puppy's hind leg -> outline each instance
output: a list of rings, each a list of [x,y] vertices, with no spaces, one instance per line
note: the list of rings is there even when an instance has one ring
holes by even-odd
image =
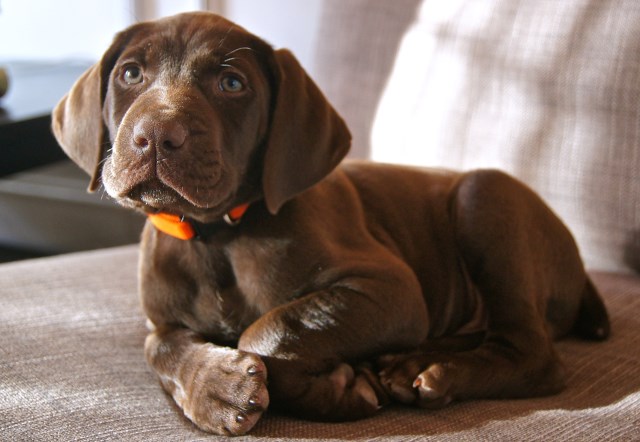
[[[482,298],[487,314],[487,327],[483,340],[477,348],[460,352],[434,351],[400,356],[383,361],[381,375],[383,384],[399,400],[416,403],[421,406],[442,406],[453,400],[473,398],[530,397],[556,393],[563,388],[565,376],[563,367],[553,347],[553,330],[567,330],[576,316],[585,276],[573,238],[559,220],[530,189],[505,174],[495,171],[481,171],[466,175],[459,183],[452,205],[451,217],[455,226],[457,247],[472,282]],[[550,300],[560,295],[563,312],[549,315]]]
[[[408,354],[394,355],[379,359],[380,381],[391,397],[403,403],[413,403],[424,408],[436,408],[444,406],[455,400],[478,398],[517,398],[541,396],[557,393],[565,386],[565,371],[553,347],[553,341],[535,304],[533,295],[540,289],[535,284],[515,283],[499,277],[493,278],[490,271],[486,278],[481,278],[476,283],[480,291],[488,294],[483,296],[488,314],[488,328],[475,348],[459,351],[445,349],[440,346]],[[479,341],[475,335],[471,341]]]

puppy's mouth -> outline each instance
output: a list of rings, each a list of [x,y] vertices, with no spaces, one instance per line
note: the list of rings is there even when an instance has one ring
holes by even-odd
[[[218,215],[219,210],[223,213],[227,203],[235,194],[231,179],[222,171],[218,162],[205,169],[198,169],[197,163],[189,165],[184,160],[180,163],[164,161],[158,162],[136,157],[119,162],[112,156],[105,161],[102,173],[102,181],[108,194],[117,201],[120,205],[147,213],[165,212],[177,215],[200,218]],[[173,170],[186,170],[186,174],[176,174]]]
[[[203,207],[197,206],[175,190],[155,178],[154,180],[149,181],[138,184],[131,188],[126,194],[115,199],[123,206],[149,214],[163,212],[181,216],[185,216],[205,222],[208,222],[210,217],[214,219],[222,215],[217,212],[225,213],[219,208],[226,208],[227,203],[226,199],[217,202],[211,206]]]

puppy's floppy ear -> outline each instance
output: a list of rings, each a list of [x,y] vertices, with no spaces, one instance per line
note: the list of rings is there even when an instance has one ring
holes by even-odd
[[[52,127],[55,138],[69,157],[92,177],[89,187],[89,191],[94,191],[99,185],[100,168],[105,142],[105,130],[102,118],[101,79],[100,64],[96,64],[87,70],[76,82],[69,93],[61,99],[53,111],[52,118]]]
[[[337,113],[291,53],[286,50],[274,51],[277,90],[263,166],[263,190],[267,206],[270,212],[275,214],[287,200],[315,184],[331,172],[346,155],[350,147],[351,135],[344,121]]]
[[[91,67],[77,80],[68,94],[64,96],[54,109],[52,115],[52,130],[58,142],[69,157],[92,177],[88,191],[95,191],[99,186],[102,161],[110,144],[107,131],[103,119],[103,105],[105,98],[110,74],[117,59],[135,31],[135,26],[115,36],[112,44],[99,62]]]

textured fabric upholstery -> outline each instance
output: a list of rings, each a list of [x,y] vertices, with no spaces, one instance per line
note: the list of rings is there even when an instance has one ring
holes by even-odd
[[[592,268],[620,271],[640,271],[640,3],[634,0],[563,0],[424,0],[418,18],[404,37],[393,71],[378,110],[372,138],[373,159],[382,161],[437,166],[464,170],[481,167],[495,167],[511,172],[536,189],[567,223],[576,237],[587,265]]]
[[[146,333],[145,320],[138,303],[136,275],[137,247],[133,246],[0,265],[0,440],[17,441],[121,440],[144,441],[228,440],[199,432],[174,406],[145,362],[142,349]],[[597,273],[595,280],[604,295],[612,314],[614,334],[609,342],[594,344],[571,340],[559,342],[558,349],[569,371],[569,386],[562,394],[548,398],[508,401],[476,401],[461,403],[441,411],[426,411],[395,406],[383,410],[376,417],[352,423],[326,424],[299,420],[268,413],[249,436],[233,440],[388,440],[392,441],[529,440],[631,440],[640,425],[640,317],[640,278]]]

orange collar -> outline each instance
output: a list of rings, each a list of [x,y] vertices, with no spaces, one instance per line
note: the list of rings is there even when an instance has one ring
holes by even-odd
[[[181,240],[203,239],[214,231],[220,227],[220,221],[209,224],[203,224],[172,214],[161,212],[154,214],[147,214],[148,218],[155,227],[160,231]],[[235,207],[223,216],[223,221],[230,226],[237,225],[249,207],[248,203]]]

